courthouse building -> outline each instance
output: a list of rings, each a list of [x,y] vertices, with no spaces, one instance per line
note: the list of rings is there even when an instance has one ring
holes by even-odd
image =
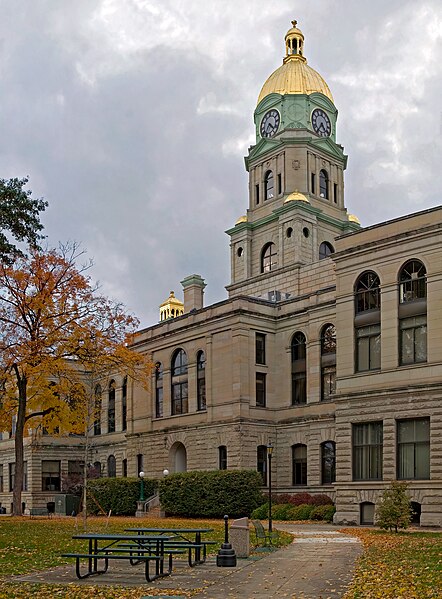
[[[392,480],[407,480],[417,519],[422,525],[442,526],[442,206],[365,228],[347,211],[343,192],[347,157],[337,139],[337,109],[326,81],[308,65],[304,52],[304,38],[295,21],[285,37],[284,63],[264,82],[254,114],[257,141],[248,151],[249,197],[245,214],[226,232],[230,238],[231,278],[224,301],[204,306],[204,279],[195,273],[182,279],[183,303],[172,293],[161,306],[159,323],[138,332],[133,347],[149,356],[155,365],[148,391],[120,377],[102,383],[102,418],[92,442],[90,463],[107,476],[136,476],[142,469],[149,478],[186,470],[254,468],[260,471],[267,486],[267,444],[273,443],[272,486],[278,492],[327,493],[336,503],[336,523],[372,523],[376,501]],[[27,489],[22,496],[27,505],[45,505],[61,490],[62,476],[77,469],[82,457],[81,438],[51,438],[35,435],[26,441]],[[3,473],[0,500],[9,511],[13,473],[13,442],[6,433],[0,443],[0,469]]]

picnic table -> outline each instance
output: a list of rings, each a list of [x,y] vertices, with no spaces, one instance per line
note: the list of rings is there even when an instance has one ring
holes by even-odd
[[[137,527],[125,529],[125,531],[135,533],[140,537],[149,538],[153,533],[159,536],[166,535],[174,535],[164,545],[168,547],[174,547],[177,549],[183,548],[188,549],[188,560],[191,567],[205,562],[207,550],[206,552],[207,545],[216,544],[216,541],[206,540],[201,539],[203,534],[213,532],[213,528],[155,528]],[[192,549],[194,552],[194,558],[192,561]]]
[[[172,554],[185,552],[178,548],[166,547],[166,543],[174,538],[165,534],[149,535],[85,533],[72,536],[73,539],[88,540],[88,550],[84,553],[72,553],[62,554],[63,557],[71,557],[76,559],[76,576],[81,579],[94,575],[104,574],[108,569],[109,560],[113,559],[128,560],[132,566],[144,561],[145,567],[145,577],[148,582],[170,574],[172,570]],[[80,559],[87,559],[87,568],[86,573],[81,574]],[[151,561],[155,561],[155,574],[151,576],[149,567]],[[169,562],[168,569],[164,570],[164,561],[165,555],[169,555]],[[104,568],[99,570],[98,565],[99,560],[104,560]]]

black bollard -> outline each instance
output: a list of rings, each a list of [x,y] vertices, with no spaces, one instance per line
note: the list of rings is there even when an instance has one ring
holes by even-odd
[[[236,555],[234,550],[229,542],[228,535],[228,515],[224,515],[225,527],[225,537],[224,542],[218,552],[216,562],[218,567],[236,567],[237,563]]]

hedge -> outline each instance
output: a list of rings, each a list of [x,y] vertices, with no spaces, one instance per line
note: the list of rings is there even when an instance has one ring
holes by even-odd
[[[287,504],[277,504],[272,506],[272,518],[276,520],[286,521],[289,520],[293,521],[304,520],[324,520],[328,522],[332,522],[335,511],[335,505],[322,505],[316,506],[312,504],[303,504],[299,505]],[[252,519],[267,519],[269,514],[269,505],[267,503],[258,507],[252,514]]]
[[[232,517],[239,517],[250,516],[251,512],[264,500],[261,492],[262,478],[260,474],[253,470],[246,470],[232,471],[222,470],[220,471],[198,471],[172,474],[162,479],[159,484],[160,501],[163,508],[168,515],[191,517],[221,518],[225,515]]]
[[[136,511],[136,505],[140,495],[140,481],[136,478],[115,478],[101,478],[88,481],[87,506],[88,513],[93,514],[99,514],[103,512],[108,513],[111,509],[113,515],[134,515]],[[157,481],[148,479],[144,479],[144,496],[147,498],[154,494],[157,485]]]

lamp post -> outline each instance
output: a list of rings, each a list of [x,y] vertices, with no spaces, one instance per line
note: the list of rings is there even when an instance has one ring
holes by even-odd
[[[272,461],[273,445],[270,439],[267,446],[268,468],[268,477],[269,499],[269,521],[268,528],[270,534],[273,530],[272,525],[272,471],[271,467]]]
[[[144,479],[145,473],[142,471],[139,472],[140,484],[140,502],[143,502],[144,500]]]

